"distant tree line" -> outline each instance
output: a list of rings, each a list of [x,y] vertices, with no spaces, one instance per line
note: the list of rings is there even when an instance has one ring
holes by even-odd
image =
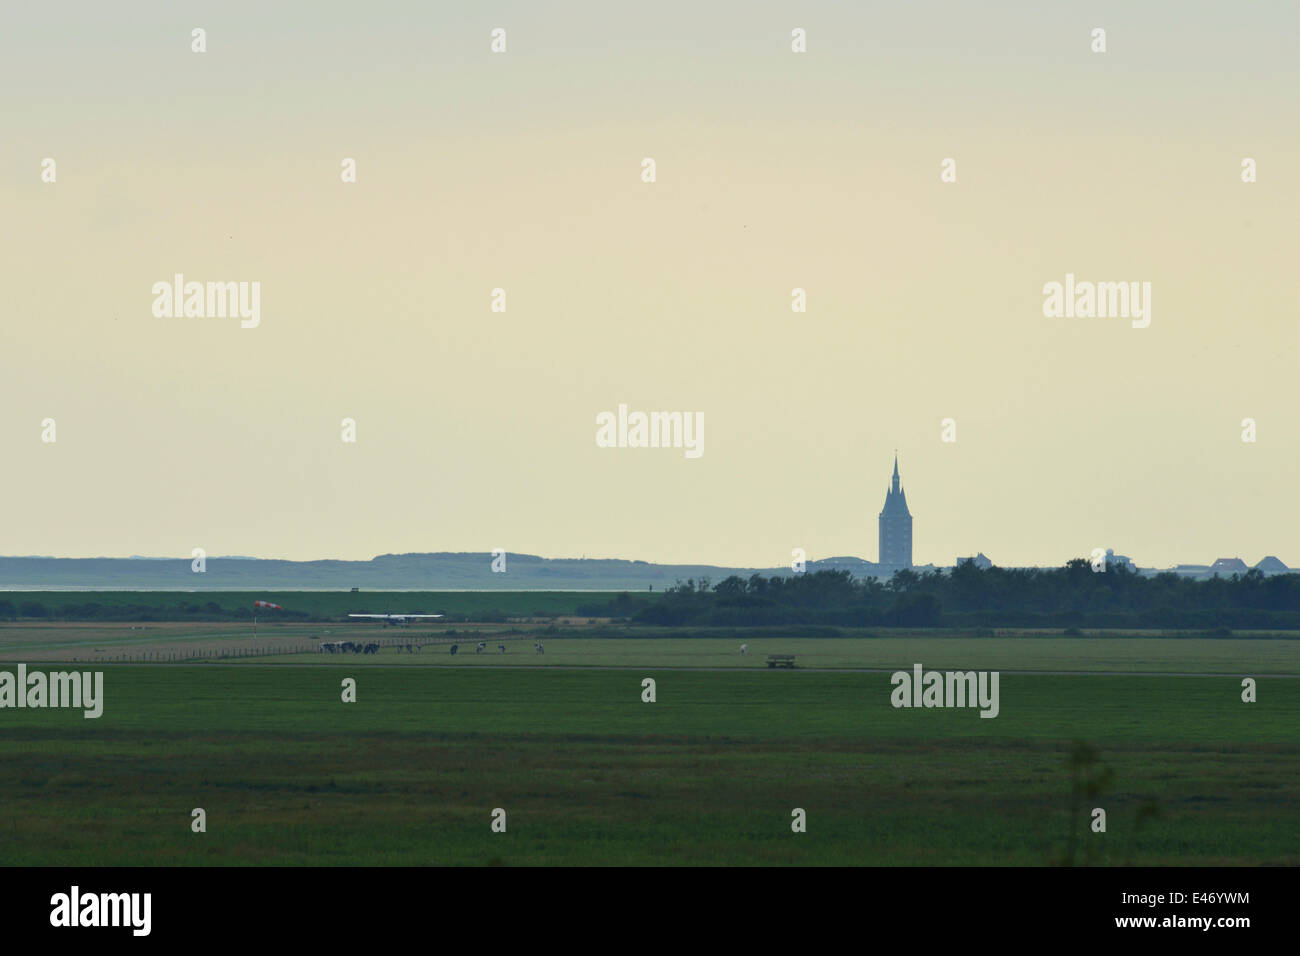
[[[1095,573],[1085,559],[1077,559],[1058,569],[980,569],[970,562],[951,570],[925,572],[900,571],[890,580],[856,579],[847,571],[822,571],[784,576],[689,580],[657,593],[619,594],[611,600],[592,599],[576,607],[576,614],[657,626],[738,627],[961,627],[1142,628],[1215,631],[1223,628],[1300,630],[1300,574],[1265,576],[1255,569],[1241,575],[1197,581],[1169,573],[1146,577],[1117,564]],[[157,621],[251,621],[251,601],[241,597],[238,603],[172,595],[123,592],[121,603],[80,600],[67,593],[40,599],[23,594],[0,599],[0,620]],[[258,621],[316,622],[347,620],[342,613],[289,608],[258,614]],[[447,614],[440,623],[503,622],[522,611],[483,610]],[[555,617],[559,611],[533,611],[532,617]]]
[[[824,571],[775,577],[729,577],[715,584],[707,580],[680,582],[652,602],[628,601],[636,605],[627,616],[634,622],[670,626],[758,626],[804,624],[851,626],[1106,627],[1178,629],[1256,628],[1269,629],[1300,629],[1300,575],[1265,576],[1257,570],[1226,578],[1194,580],[1168,573],[1148,577],[1112,564],[1103,572],[1094,572],[1086,559],[1076,559],[1059,569],[981,569],[968,562],[953,569],[927,572],[899,571],[887,582],[871,579],[855,580],[849,571]]]

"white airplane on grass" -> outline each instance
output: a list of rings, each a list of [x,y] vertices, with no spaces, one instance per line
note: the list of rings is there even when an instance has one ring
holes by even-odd
[[[393,614],[390,609],[383,614],[350,613],[348,617],[352,618],[371,619],[383,621],[385,626],[408,626],[411,619],[419,619],[440,618],[445,615],[439,614]]]

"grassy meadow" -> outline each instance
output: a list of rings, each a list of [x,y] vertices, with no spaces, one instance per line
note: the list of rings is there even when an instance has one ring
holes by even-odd
[[[502,615],[513,617],[539,617],[576,615],[578,607],[606,604],[617,595],[610,592],[546,591],[277,591],[92,591],[71,590],[65,591],[0,591],[0,601],[8,602],[22,618],[29,617],[30,605],[39,605],[43,617],[76,620],[96,619],[167,620],[204,619],[203,615],[232,614],[250,620],[255,599],[283,606],[284,612],[262,610],[258,616],[269,623],[279,618],[290,620],[302,616],[320,620],[343,619],[350,613],[439,613],[451,616]]]
[[[893,709],[887,673],[622,668],[377,667],[356,658],[317,665],[104,666],[104,715],[87,721],[78,710],[0,710],[1,862],[9,865],[302,864],[478,865],[483,864],[927,865],[1024,864],[1252,865],[1300,863],[1300,679],[1260,677],[1258,704],[1241,703],[1239,679],[1226,677],[1001,675],[1000,716],[982,720],[975,709]],[[983,667],[979,661],[915,643],[874,660]],[[1107,833],[1088,832],[1089,810],[1107,809]],[[505,834],[490,831],[491,812],[500,806],[508,814]],[[207,833],[190,832],[191,809],[207,811]],[[357,680],[356,703],[340,701],[341,680]],[[807,833],[790,831],[793,808],[807,811]],[[1070,757],[1081,740],[1095,750],[1095,762]],[[641,701],[644,677],[656,680],[656,702]],[[1224,662],[1205,649],[1199,659],[1212,671]],[[655,641],[626,641],[642,655]],[[1133,655],[1134,670],[1150,666],[1146,655]],[[989,643],[990,662],[1007,652]]]

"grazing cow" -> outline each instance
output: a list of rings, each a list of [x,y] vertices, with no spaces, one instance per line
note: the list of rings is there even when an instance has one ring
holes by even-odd
[[[476,649],[476,653],[483,653],[486,647],[485,642],[478,642]]]
[[[742,644],[740,647],[740,651],[741,655],[748,655],[748,644]]]
[[[450,654],[455,655],[458,650],[458,645],[454,644],[450,648]]]

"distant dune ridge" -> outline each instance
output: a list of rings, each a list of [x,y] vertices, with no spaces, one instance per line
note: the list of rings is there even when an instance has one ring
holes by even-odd
[[[0,557],[0,590],[67,588],[170,589],[310,588],[457,589],[525,590],[529,589],[596,590],[660,590],[680,580],[710,578],[714,583],[734,573],[742,576],[792,574],[791,568],[731,568],[703,565],[664,565],[624,559],[549,558],[508,553],[505,572],[494,572],[492,553],[443,553],[384,554],[367,561],[318,560],[310,561],[265,560],[215,556],[206,558],[206,571],[194,573],[191,559]],[[808,571],[831,566],[848,568],[858,575],[887,576],[877,565],[854,558],[839,558],[824,562],[807,562]]]
[[[549,558],[525,554],[506,554],[505,572],[493,572],[493,553],[442,552],[381,555],[367,561],[324,560],[294,561],[231,556],[207,557],[204,572],[193,572],[191,558],[106,558],[0,557],[0,590],[85,589],[118,589],[237,590],[251,588],[301,589],[468,590],[661,590],[679,581],[708,579],[715,583],[729,576],[790,575],[792,567],[740,568],[695,564],[659,564],[621,559]],[[890,578],[897,569],[854,557],[845,556],[806,561],[805,571],[844,570],[856,577]],[[1181,576],[1203,578],[1218,573],[1227,578],[1246,569],[1244,562],[1222,559],[1213,566],[1184,564],[1173,570]],[[1273,556],[1256,565],[1264,574],[1287,573],[1287,566]],[[934,565],[911,566],[918,575],[937,569]]]

